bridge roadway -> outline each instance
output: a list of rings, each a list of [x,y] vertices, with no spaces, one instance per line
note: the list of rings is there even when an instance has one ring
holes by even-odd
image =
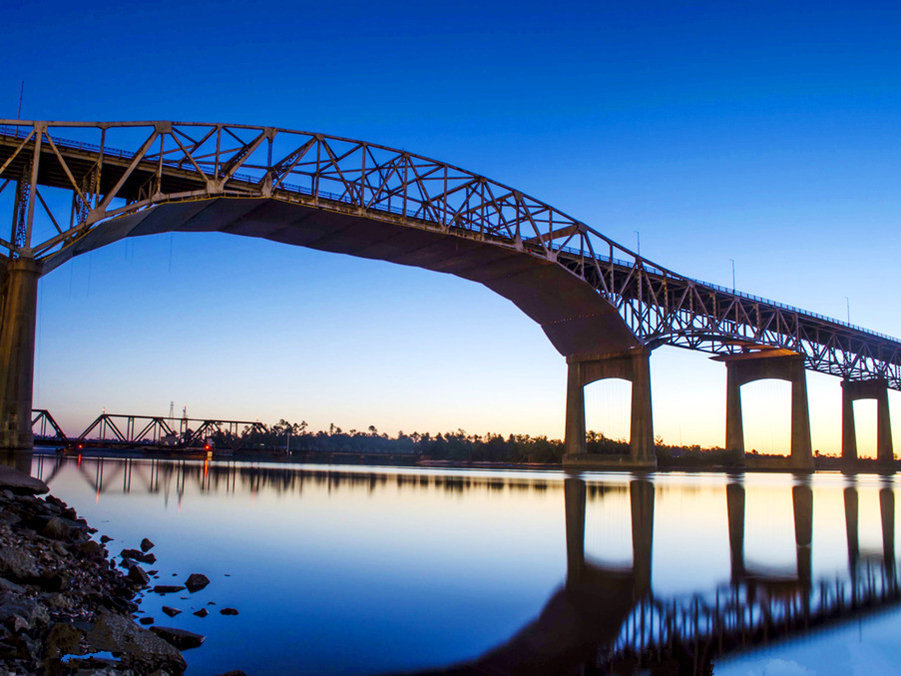
[[[815,580],[812,575],[813,490],[803,478],[791,488],[796,549],[793,570],[774,572],[748,565],[745,554],[745,487],[740,477],[733,478],[725,489],[730,559],[730,580],[687,595],[667,596],[653,593],[652,576],[656,487],[643,477],[622,484],[602,484],[569,474],[563,483],[567,560],[566,585],[552,594],[539,616],[506,643],[459,667],[459,673],[572,673],[579,664],[604,673],[620,673],[619,665],[647,668],[680,663],[679,673],[709,673],[710,662],[720,657],[804,634],[820,626],[853,621],[867,614],[898,606],[901,600],[895,551],[895,494],[889,482],[878,491],[882,544],[880,551],[861,551],[859,540],[859,495],[853,478],[843,490],[848,574]],[[64,468],[74,466],[99,499],[112,490],[127,493],[139,491],[182,501],[190,483],[202,493],[235,492],[239,485],[251,491],[303,492],[305,483],[328,485],[329,491],[346,489],[418,491],[428,487],[456,492],[488,489],[492,491],[546,489],[550,482],[543,478],[417,473],[378,474],[361,470],[340,470],[181,461],[92,458],[36,454],[34,474],[51,486]],[[586,507],[589,499],[596,504],[615,492],[629,494],[632,558],[629,567],[613,566],[585,556]]]
[[[887,469],[893,462],[886,389],[901,389],[901,341],[839,321],[680,275],[641,256],[550,205],[472,172],[407,152],[356,140],[261,126],[168,122],[61,122],[0,120],[0,192],[13,195],[10,240],[0,238],[3,292],[0,331],[0,448],[29,448],[37,279],[73,257],[126,237],[172,232],[225,232],[431,269],[478,282],[507,298],[538,323],[567,362],[566,459],[570,465],[591,466],[606,463],[585,453],[584,385],[606,377],[632,381],[631,454],[614,462],[621,467],[654,467],[649,356],[654,347],[672,345],[712,353],[727,364],[727,448],[743,454],[740,386],[757,378],[781,378],[792,382],[792,450],[784,466],[803,471],[812,468],[805,368],[843,378],[843,455],[849,468],[856,465],[852,400],[876,397],[879,411],[877,455]]]

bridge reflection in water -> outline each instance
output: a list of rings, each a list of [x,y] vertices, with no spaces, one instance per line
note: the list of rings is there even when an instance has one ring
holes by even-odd
[[[656,497],[663,489],[648,476],[634,475],[628,483],[604,483],[604,476],[568,475],[563,481],[566,539],[566,582],[551,595],[538,617],[503,644],[474,660],[432,673],[571,673],[574,668],[589,673],[630,673],[640,668],[662,673],[708,673],[720,658],[801,634],[820,626],[848,622],[901,601],[896,572],[894,537],[894,495],[891,480],[885,479],[878,491],[882,546],[880,551],[863,551],[860,545],[860,501],[857,480],[848,477],[842,495],[847,548],[847,571],[831,578],[814,579],[812,565],[814,492],[809,477],[797,477],[790,490],[795,548],[793,572],[775,574],[748,562],[745,556],[746,490],[743,476],[728,477],[724,491],[729,543],[729,578],[687,595],[655,594],[652,573]],[[82,458],[37,455],[32,473],[51,484],[63,469],[72,466],[96,494],[142,492],[181,500],[187,489],[218,493],[267,490],[283,493],[300,493],[307,486],[374,491],[392,488],[398,491],[501,492],[560,490],[558,477],[425,471],[284,466],[182,461]],[[626,567],[603,564],[586,555],[586,506],[628,494],[632,560]]]

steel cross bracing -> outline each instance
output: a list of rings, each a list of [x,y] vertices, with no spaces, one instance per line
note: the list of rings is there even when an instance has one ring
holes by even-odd
[[[488,243],[548,260],[588,283],[614,307],[640,343],[653,347],[665,344],[720,354],[738,353],[753,347],[784,348],[803,355],[808,369],[852,379],[885,378],[892,389],[901,389],[901,341],[820,315],[682,276],[650,261],[568,215],[521,192],[449,164],[380,145],[321,134],[258,126],[170,122],[55,122],[0,120],[0,195],[12,193],[13,219],[8,241],[0,236],[0,250],[6,258],[33,257],[50,269],[62,261],[61,253],[103,222],[168,203],[225,198],[267,198]],[[63,211],[43,194],[52,188],[69,194]]]
[[[151,416],[131,414],[109,413],[103,412],[75,440],[80,442],[88,439],[88,435],[97,430],[99,441],[107,441],[107,431],[109,441],[132,445],[150,442],[158,442],[165,437],[177,438],[179,444],[186,446],[201,444],[206,437],[217,433],[224,434],[240,442],[242,432],[266,432],[266,426],[258,421],[250,421],[180,417],[175,419],[169,419],[162,416]],[[35,410],[33,415],[44,414],[49,418],[49,412]],[[54,428],[64,440],[69,441],[58,427]],[[33,421],[38,422],[38,416]]]

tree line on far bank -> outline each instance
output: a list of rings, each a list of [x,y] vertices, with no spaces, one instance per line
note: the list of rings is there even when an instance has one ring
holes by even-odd
[[[343,453],[374,455],[402,455],[424,460],[443,460],[461,462],[539,463],[561,464],[564,451],[563,441],[545,436],[485,434],[468,434],[463,430],[435,434],[400,431],[394,436],[379,432],[374,425],[363,431],[353,429],[345,431],[331,423],[328,431],[311,431],[305,421],[295,424],[283,419],[265,431],[246,429],[242,435],[242,447],[254,449],[280,450],[293,455]],[[655,445],[659,464],[700,465],[718,464],[725,465],[739,464],[740,457],[721,448],[702,448],[698,445],[680,446],[664,444],[658,436]],[[626,440],[608,438],[602,433],[589,431],[586,436],[587,451],[591,454],[608,455],[629,454],[629,444]],[[220,432],[211,438],[217,446],[229,446],[231,440]]]

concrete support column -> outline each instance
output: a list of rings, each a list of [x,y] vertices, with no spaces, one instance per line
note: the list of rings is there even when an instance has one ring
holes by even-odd
[[[565,513],[567,556],[567,584],[579,583],[585,567],[584,542],[586,501],[586,487],[584,481],[577,477],[569,477],[564,480]]]
[[[875,399],[877,404],[877,463],[883,471],[894,471],[894,458],[888,397],[888,382],[884,379],[879,378],[867,380],[842,380],[842,458],[845,471],[855,471],[858,466],[858,460],[853,402],[859,399]]]
[[[37,293],[37,285],[41,266],[32,259],[18,259],[8,264],[6,278],[3,285],[2,315],[0,315],[0,449],[29,450],[33,448],[33,436],[31,426]]]
[[[744,454],[744,445],[742,411],[740,387],[741,383],[739,379],[735,362],[727,362],[726,436],[726,450]]]
[[[793,364],[791,382],[792,389],[791,398],[791,464],[793,468],[806,470],[814,468],[811,440],[808,399],[806,383],[806,374],[803,358],[797,358]]]
[[[582,364],[577,361],[568,361],[567,391],[565,429],[564,450],[566,456],[573,456],[587,453],[584,393],[584,385],[582,373]]]
[[[728,483],[726,489],[728,524],[728,529],[730,548],[731,580],[734,585],[744,578],[745,574],[743,551],[745,513],[745,490],[743,485],[736,482]]]
[[[622,467],[652,468],[656,466],[656,456],[654,444],[650,374],[650,350],[639,347],[628,351],[607,355],[600,355],[578,359],[571,357],[567,358],[568,372],[564,451],[564,463],[571,467],[596,467],[604,465]],[[584,390],[585,385],[607,378],[619,378],[629,381],[632,385],[630,432],[630,453],[628,457],[599,455],[591,456],[587,454]]]
[[[856,430],[853,403],[854,399],[852,391],[851,385],[848,381],[842,380],[842,449],[841,454],[843,466],[847,469],[853,469],[857,467],[858,455],[856,437]]]
[[[857,489],[853,486],[849,486],[844,489],[844,504],[848,553],[849,569],[852,580],[856,578],[857,565],[859,560],[859,529],[858,525],[859,521],[859,501]]]
[[[632,528],[633,570],[635,582],[635,593],[640,597],[651,593],[654,505],[655,497],[653,484],[646,480],[635,480],[629,483]]]
[[[632,382],[630,443],[632,459],[642,463],[652,463],[656,461],[653,433],[653,425],[649,359],[650,351],[643,350],[632,355]]]
[[[887,386],[879,394],[877,398],[877,463],[884,468],[893,468],[894,462],[893,445],[891,427]]]
[[[812,577],[812,571],[811,567],[812,561],[812,488],[808,485],[795,485],[792,490],[793,513],[797,553],[797,572],[799,580],[804,587],[810,588]]]
[[[894,573],[895,563],[895,502],[893,489],[887,486],[880,490],[879,498],[882,529],[883,549],[883,556],[884,566],[887,571]]]
[[[788,380],[791,384],[791,448],[788,466],[793,469],[804,470],[813,470],[813,460],[810,436],[809,414],[804,357],[786,350],[764,350],[719,356],[713,359],[726,362],[727,369],[726,448],[744,454],[744,446],[740,386],[752,381],[769,378]]]

